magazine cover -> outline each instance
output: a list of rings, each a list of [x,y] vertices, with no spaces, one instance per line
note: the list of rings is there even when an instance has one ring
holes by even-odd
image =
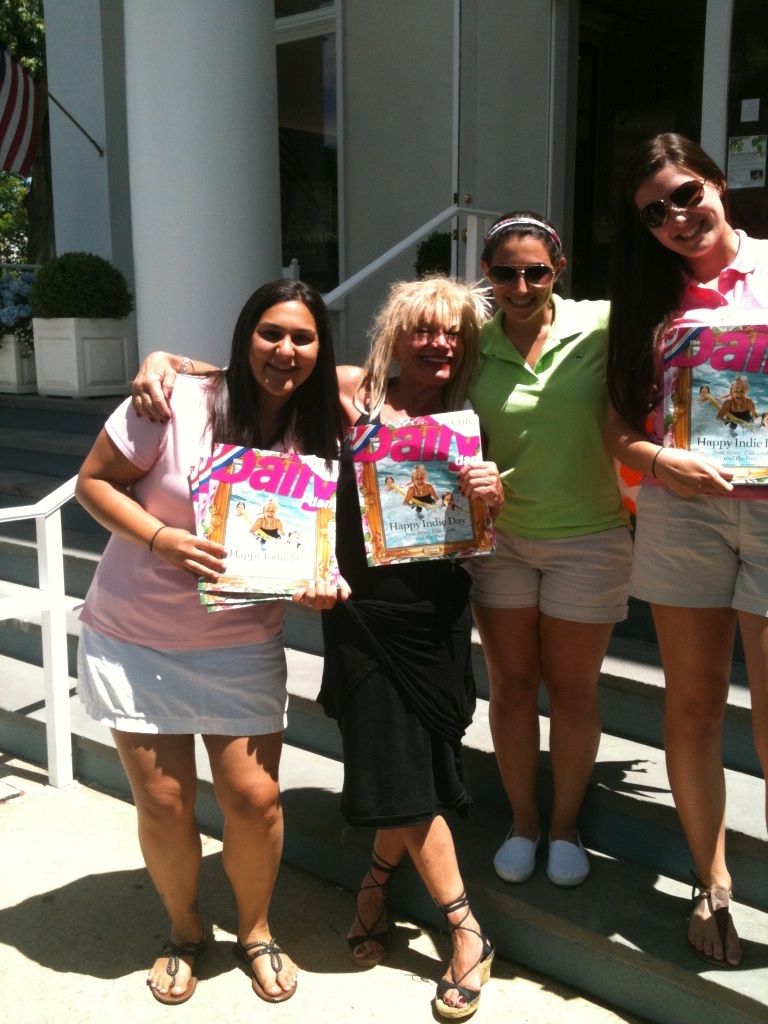
[[[335,559],[335,505],[338,465],[335,461],[328,470],[324,461],[314,457],[244,448],[238,446],[218,444],[211,455],[202,457],[190,478],[198,534],[227,547],[226,574],[215,583],[199,581],[200,601],[214,611],[282,596],[289,597],[310,579],[334,580],[338,574]]]
[[[734,481],[741,483],[768,484],[768,375],[763,370],[768,350],[768,325],[672,328],[664,338],[664,445],[694,452],[734,472]]]
[[[490,553],[494,546],[493,528],[488,509],[479,498],[469,501],[461,496],[456,477],[462,465],[482,460],[479,421],[474,411],[461,411],[405,420],[394,424],[373,424],[354,427],[350,433],[368,563],[373,566],[420,559],[465,557]]]

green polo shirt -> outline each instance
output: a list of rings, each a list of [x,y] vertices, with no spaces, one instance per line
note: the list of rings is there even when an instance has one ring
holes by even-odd
[[[506,503],[495,525],[509,532],[530,538],[558,538],[599,532],[627,524],[627,514],[619,495],[613,464],[603,441],[607,405],[606,372],[608,301],[573,301],[554,295],[554,323],[535,368],[531,369],[503,332],[501,310],[482,328],[479,370],[469,395],[489,442],[487,457],[497,463],[504,483]]]

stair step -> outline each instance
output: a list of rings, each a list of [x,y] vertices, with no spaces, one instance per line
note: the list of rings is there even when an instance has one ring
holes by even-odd
[[[82,460],[88,453],[94,442],[94,437],[90,434],[58,432],[17,427],[0,427],[0,449],[19,449],[22,453],[30,451],[79,456]]]
[[[585,843],[610,855],[650,866],[662,866],[664,873],[686,882],[692,862],[670,795],[662,752],[604,733],[579,823]],[[761,810],[765,787],[761,779],[728,770],[728,854],[731,871],[738,880],[739,897],[768,908],[768,889],[764,883],[768,850]],[[341,762],[341,741],[336,723],[327,718],[315,699],[320,683],[321,659],[305,652],[288,649],[290,707],[286,742],[332,760]],[[511,823],[508,802],[497,770],[487,719],[487,703],[481,699],[464,743],[465,761],[470,787],[477,805],[495,820],[494,849],[500,845]],[[12,713],[30,704],[30,693],[42,696],[42,669],[0,656],[0,674],[5,680],[0,701],[0,708]],[[546,749],[540,756],[538,787],[545,821],[551,805],[551,769]],[[103,730],[84,715],[78,701],[73,707],[73,731],[96,740]],[[541,718],[542,747],[548,747],[548,719]],[[76,628],[76,613],[70,612],[70,628]]]
[[[765,1022],[768,1005],[768,912],[739,902],[734,912],[744,951],[744,968],[738,971],[717,970],[696,959],[685,943],[690,887],[649,867],[619,860],[590,849],[592,872],[588,883],[574,890],[557,889],[547,881],[542,858],[534,878],[524,886],[505,885],[492,872],[491,859],[498,842],[499,817],[482,806],[474,808],[468,822],[451,823],[464,879],[477,916],[494,939],[502,956],[558,978],[627,1010],[663,1024],[694,1020],[699,1024],[755,1024]],[[367,865],[371,839],[369,830],[348,828],[338,811],[342,772],[339,761],[286,744],[280,771],[286,823],[285,860],[340,885],[355,888]],[[72,709],[77,774],[127,795],[128,789],[109,731],[88,719],[74,698]],[[36,761],[41,759],[8,746],[11,739],[18,745],[26,733],[31,747],[42,750],[44,713],[35,669],[22,665],[17,670],[28,688],[25,704],[14,714],[0,710],[0,747]],[[391,899],[396,909],[432,924],[439,924],[438,914],[410,866],[396,876]],[[200,785],[197,812],[202,829],[221,835],[222,820],[214,798],[203,742],[198,740]]]

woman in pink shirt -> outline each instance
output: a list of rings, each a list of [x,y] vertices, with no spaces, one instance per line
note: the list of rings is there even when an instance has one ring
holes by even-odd
[[[203,950],[205,930],[196,898],[202,846],[195,820],[195,734],[201,734],[209,756],[216,795],[225,817],[223,863],[234,890],[238,909],[237,957],[250,965],[253,991],[268,1003],[289,999],[296,990],[297,968],[273,938],[266,918],[282,851],[283,827],[278,778],[287,700],[281,600],[209,615],[196,594],[199,576],[215,580],[225,571],[226,548],[196,535],[188,474],[214,442],[311,453],[330,460],[338,456],[341,428],[332,338],[327,312],[318,292],[301,282],[279,280],[263,286],[252,295],[237,318],[228,369],[182,379],[172,398],[174,416],[164,423],[137,416],[128,400],[111,416],[79,472],[77,499],[112,535],[84,604],[79,661],[79,693],[89,715],[109,726],[133,791],[143,857],[170,917],[170,937],[149,971],[148,984],[155,999],[169,1005],[186,1001],[196,991],[195,959]],[[319,609],[333,606],[338,595],[320,580],[295,594],[293,599]]]
[[[744,642],[751,693],[754,737],[764,775],[768,767],[768,495],[765,460],[748,469],[685,449],[726,450],[740,440],[742,451],[755,450],[751,417],[730,415],[728,423],[707,406],[703,414],[695,405],[703,377],[712,381],[711,395],[751,369],[759,353],[745,354],[750,332],[768,330],[768,243],[732,229],[728,219],[726,181],[721,170],[696,143],[669,132],[647,140],[633,155],[627,172],[614,244],[615,260],[609,338],[609,385],[613,406],[607,433],[609,448],[624,464],[646,474],[640,494],[631,593],[651,603],[666,678],[665,747],[670,787],[695,863],[695,892],[687,939],[699,957],[717,966],[737,966],[742,954],[731,914],[732,884],[725,857],[725,785],[722,755],[722,733],[737,622]],[[709,415],[706,425],[686,437],[686,416]],[[753,390],[765,387],[763,374],[752,373]],[[671,438],[665,439],[665,421],[674,409]],[[735,328],[733,347],[721,336],[728,328]]]

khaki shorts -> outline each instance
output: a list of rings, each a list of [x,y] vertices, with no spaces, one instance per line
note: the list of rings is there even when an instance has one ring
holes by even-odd
[[[629,581],[632,553],[632,541],[628,527],[619,527],[597,533],[564,538],[542,539],[525,538],[500,530],[496,531],[497,547],[494,554],[469,559],[462,564],[472,577],[471,601],[477,605],[496,608],[524,608],[537,606],[544,614],[565,620],[588,623],[618,622],[626,618]]]
[[[701,608],[729,607],[761,616],[768,616],[768,490],[765,499],[741,499],[700,495],[689,499],[679,498],[663,487],[643,486],[638,497],[635,553],[630,592],[634,596],[653,603],[678,607]]]

